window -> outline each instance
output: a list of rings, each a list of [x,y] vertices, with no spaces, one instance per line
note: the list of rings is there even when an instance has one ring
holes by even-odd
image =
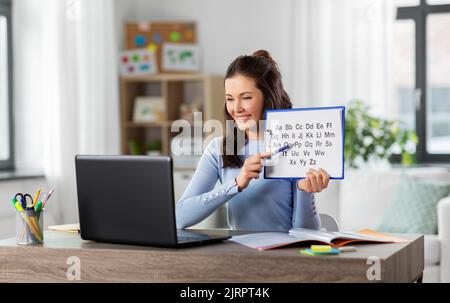
[[[450,0],[397,0],[398,8],[397,21],[394,27],[394,43],[393,47],[394,71],[393,79],[397,101],[397,116],[402,119],[406,127],[415,128],[419,138],[419,142],[416,148],[417,162],[450,162],[450,41],[447,37],[450,26]]]
[[[9,169],[13,169],[13,140],[12,117],[12,90],[11,41],[11,10],[10,1],[0,0],[0,170]]]

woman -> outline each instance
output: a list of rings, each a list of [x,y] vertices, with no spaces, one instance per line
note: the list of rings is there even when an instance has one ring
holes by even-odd
[[[267,51],[261,50],[250,56],[240,56],[231,63],[227,71],[225,79],[226,103],[224,107],[225,120],[234,120],[238,127],[231,131],[226,130],[223,137],[212,140],[204,151],[194,176],[176,207],[176,216],[177,228],[181,229],[197,224],[223,205],[228,203],[228,219],[231,228],[239,230],[276,231],[286,231],[296,227],[319,229],[320,221],[315,205],[313,193],[320,192],[328,186],[330,176],[323,170],[310,170],[305,179],[299,180],[283,180],[265,179],[261,177],[265,158],[269,157],[271,153],[253,153],[248,151],[263,151],[264,131],[256,127],[263,118],[265,109],[286,109],[292,107],[289,97],[283,88],[280,72],[276,63]],[[238,132],[245,132],[245,146],[238,146]],[[233,146],[232,153],[228,151],[226,141]],[[218,179],[223,184],[219,187],[215,188]]]

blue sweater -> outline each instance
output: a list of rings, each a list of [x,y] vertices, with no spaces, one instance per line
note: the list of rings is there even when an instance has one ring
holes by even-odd
[[[298,190],[296,186],[296,180],[284,180],[264,179],[263,170],[259,179],[253,179],[247,188],[239,193],[235,178],[240,174],[240,168],[223,168],[223,162],[220,152],[222,148],[222,138],[215,138],[209,144],[202,155],[195,173],[186,190],[176,206],[176,223],[179,230],[196,224],[206,218],[221,206],[228,202],[228,219],[231,229],[253,231],[287,231],[292,228],[299,227],[313,229],[320,229],[320,220],[316,210],[313,194]],[[264,150],[262,141],[251,141],[242,149],[240,158],[244,159]],[[222,186],[215,188],[217,179],[221,182]]]

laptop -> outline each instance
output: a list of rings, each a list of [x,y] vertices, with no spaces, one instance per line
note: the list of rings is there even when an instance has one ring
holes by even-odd
[[[77,155],[75,159],[80,228],[81,237],[85,240],[123,244],[169,247],[182,247],[216,242],[229,239],[229,236],[218,235],[190,230],[176,230],[176,224],[173,179],[173,166],[171,157],[163,156],[107,156]]]

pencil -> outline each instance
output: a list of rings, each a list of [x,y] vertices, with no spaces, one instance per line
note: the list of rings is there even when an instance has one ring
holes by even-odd
[[[41,189],[39,188],[36,195],[34,200],[33,203],[33,208],[35,207],[38,201],[41,191]]]

